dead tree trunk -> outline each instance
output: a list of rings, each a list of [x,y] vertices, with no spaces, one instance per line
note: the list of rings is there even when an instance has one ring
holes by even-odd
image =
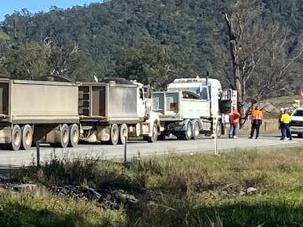
[[[245,115],[244,106],[245,92],[245,88],[243,83],[243,79],[241,75],[241,70],[239,60],[239,50],[238,43],[239,35],[235,32],[234,27],[232,22],[227,14],[225,14],[225,20],[228,28],[230,51],[232,61],[233,73],[233,79],[234,89],[236,89],[237,93],[238,102],[238,106],[242,119]]]

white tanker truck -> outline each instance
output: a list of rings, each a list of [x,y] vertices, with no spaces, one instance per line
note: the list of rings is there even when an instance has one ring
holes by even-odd
[[[191,78],[177,79],[167,87],[167,91],[161,91],[153,92],[153,110],[160,113],[160,118],[161,128],[165,129],[159,134],[159,139],[163,139],[167,136],[171,134],[175,135],[179,139],[187,140],[192,139],[196,139],[201,133],[209,136],[213,135],[215,128],[219,137],[225,131],[225,127],[228,120],[228,115],[231,111],[232,106],[237,106],[237,92],[230,89],[223,90],[220,82],[216,79],[198,78]]]

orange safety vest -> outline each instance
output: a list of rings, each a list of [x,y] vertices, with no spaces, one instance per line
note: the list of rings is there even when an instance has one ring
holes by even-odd
[[[251,116],[252,120],[262,120],[263,118],[263,114],[261,110],[253,110]]]

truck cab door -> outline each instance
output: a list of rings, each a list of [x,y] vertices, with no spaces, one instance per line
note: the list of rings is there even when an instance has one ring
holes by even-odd
[[[145,88],[142,87],[138,88],[138,114],[140,118],[144,118],[146,117],[147,103],[147,99],[145,98],[145,94],[144,89]]]
[[[229,89],[227,89],[222,91],[221,96],[219,103],[220,110],[221,114],[230,114],[232,110],[232,107],[236,107],[237,105],[237,92],[235,90]]]
[[[208,118],[210,117],[211,109],[211,92],[209,87],[207,86],[200,86],[200,95],[201,99],[203,102],[201,103],[202,107],[201,117]]]

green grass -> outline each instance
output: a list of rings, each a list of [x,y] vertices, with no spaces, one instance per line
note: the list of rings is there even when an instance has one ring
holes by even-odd
[[[117,211],[105,210],[97,204],[87,202],[68,198],[64,198],[52,195],[46,192],[28,193],[23,192],[23,193],[10,192],[0,191],[0,226],[77,226],[120,226],[125,224],[126,218],[122,211]]]
[[[121,204],[121,210],[112,210],[101,208],[99,204],[80,201],[81,206],[75,206],[80,202],[73,199],[60,198],[50,195],[26,196],[25,205],[19,202],[23,194],[13,194],[7,197],[2,195],[0,204],[5,204],[6,208],[0,205],[0,225],[2,220],[11,220],[5,210],[16,210],[14,216],[19,217],[13,220],[18,224],[34,219],[37,223],[44,220],[50,226],[59,226],[62,222],[66,226],[105,226],[107,222],[112,225],[127,226],[301,226],[303,222],[303,148],[293,148],[286,150],[273,150],[261,151],[255,150],[230,152],[218,156],[210,155],[177,156],[165,158],[157,158],[144,161],[134,161],[126,165],[105,161],[95,161],[91,160],[70,162],[54,160],[39,170],[33,167],[11,172],[11,178],[15,181],[26,182],[30,181],[39,182],[45,185],[87,185],[98,190],[106,188],[111,190],[120,189],[136,196],[139,200],[137,206],[130,208]],[[245,192],[250,187],[254,187],[257,191],[251,195]],[[34,216],[27,215],[28,210],[34,210]],[[54,201],[53,205],[43,202],[43,200]],[[53,215],[53,222],[49,222],[49,215]],[[25,207],[25,209],[16,209],[16,206]],[[91,208],[92,212],[84,212]]]

